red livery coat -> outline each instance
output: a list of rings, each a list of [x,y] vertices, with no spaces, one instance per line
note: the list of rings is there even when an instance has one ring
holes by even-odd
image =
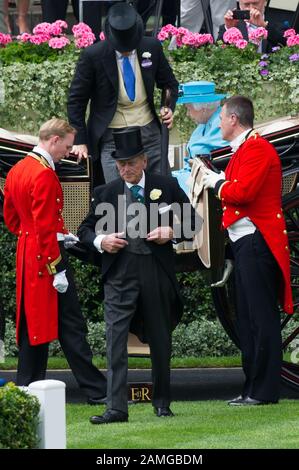
[[[231,159],[225,171],[226,181],[219,187],[218,196],[222,200],[223,214],[222,227],[226,228],[243,217],[248,217],[260,231],[283,273],[279,299],[286,313],[293,313],[292,294],[290,280],[290,263],[288,239],[285,222],[281,207],[281,197],[282,175],[280,159],[274,147],[267,141],[254,132],[239,148]]]
[[[66,233],[62,216],[63,204],[63,193],[58,177],[45,159],[32,153],[16,164],[7,175],[4,192],[4,219],[8,229],[18,237],[16,260],[17,307],[16,320],[16,334],[18,343],[21,310],[21,306],[23,301],[28,329],[29,340],[31,345],[38,345],[58,338],[58,301],[57,292],[52,284],[57,265],[61,262],[61,258],[57,236],[57,232]]]

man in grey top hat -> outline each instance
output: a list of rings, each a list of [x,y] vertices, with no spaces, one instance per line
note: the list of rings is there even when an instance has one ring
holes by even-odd
[[[90,421],[94,424],[128,421],[127,388],[127,343],[129,329],[150,345],[152,365],[153,395],[152,404],[158,417],[173,417],[170,407],[170,378],[171,332],[181,318],[182,312],[182,301],[175,275],[174,258],[172,241],[176,238],[178,241],[191,238],[200,221],[195,219],[195,213],[187,197],[174,177],[145,173],[147,160],[141,141],[141,133],[139,127],[123,130],[117,130],[113,133],[116,149],[112,155],[115,160],[120,174],[119,178],[105,185],[95,188],[91,211],[81,225],[78,232],[81,242],[91,249],[102,252],[102,278],[104,283],[107,354],[107,411],[101,416],[93,416]]]
[[[88,152],[92,155],[94,166],[94,177],[97,184],[104,182],[100,178],[100,162],[102,167],[106,184],[119,176],[111,154],[114,149],[112,134],[113,129],[137,126],[141,127],[142,140],[149,159],[148,170],[155,173],[160,173],[161,133],[161,124],[154,105],[154,92],[155,84],[159,89],[170,89],[170,101],[167,108],[161,102],[161,114],[163,122],[171,128],[177,95],[178,83],[166,59],[159,41],[151,37],[144,37],[143,21],[132,5],[125,3],[119,3],[112,6],[109,10],[104,29],[106,39],[84,50],[81,54],[69,92],[68,105],[68,114],[70,123],[77,131],[73,152],[81,158],[86,157]],[[87,106],[90,101],[90,111],[87,126],[85,122]]]

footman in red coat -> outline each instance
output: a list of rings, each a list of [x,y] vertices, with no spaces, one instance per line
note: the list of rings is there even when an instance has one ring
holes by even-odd
[[[16,334],[19,347],[19,357],[17,377],[17,385],[27,385],[36,380],[44,380],[46,372],[49,342],[58,339],[79,385],[91,402],[96,398],[96,404],[106,393],[106,378],[92,365],[92,354],[86,339],[87,328],[80,309],[72,273],[68,264],[64,247],[79,239],[68,232],[63,220],[63,194],[61,185],[55,171],[55,166],[64,156],[68,156],[73,144],[76,131],[65,121],[54,118],[42,125],[39,135],[39,143],[28,155],[14,166],[7,175],[4,193],[4,219],[8,229],[18,237],[16,262],[17,294]]]
[[[208,169],[202,180],[206,188],[213,188],[217,196],[221,199],[223,212],[222,226],[227,229],[234,257],[237,317],[237,328],[241,347],[243,368],[246,380],[241,395],[228,403],[232,405],[257,405],[277,402],[279,398],[281,364],[282,364],[282,344],[281,339],[279,301],[285,312],[291,314],[293,310],[290,276],[289,246],[285,222],[281,206],[281,198],[282,176],[280,159],[274,147],[253,130],[253,122],[254,114],[252,102],[246,97],[236,96],[227,100],[221,113],[221,127],[223,138],[230,141],[234,153],[224,173],[218,174]]]

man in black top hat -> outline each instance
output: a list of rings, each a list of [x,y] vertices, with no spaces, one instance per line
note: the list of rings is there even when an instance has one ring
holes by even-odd
[[[138,127],[113,132],[116,149],[112,154],[120,174],[119,178],[105,185],[95,188],[91,211],[81,225],[78,232],[81,241],[92,250],[96,250],[102,253],[102,276],[104,284],[107,355],[107,411],[101,416],[94,416],[90,419],[93,424],[101,424],[128,420],[127,394],[127,343],[129,330],[138,335],[141,340],[149,343],[151,353],[153,389],[153,406],[158,417],[168,417],[173,416],[170,406],[170,378],[171,332],[180,319],[182,312],[182,302],[175,274],[172,240],[192,239],[193,233],[199,224],[187,197],[174,177],[145,173],[147,161],[141,142],[141,133]]]
[[[161,125],[154,106],[154,89],[156,84],[159,89],[170,89],[170,102],[167,108],[161,105],[161,114],[163,122],[171,128],[178,89],[178,83],[166,59],[159,41],[151,37],[144,37],[143,21],[132,5],[125,3],[116,3],[109,10],[104,29],[106,39],[85,49],[81,54],[69,92],[68,105],[68,114],[70,123],[77,131],[73,151],[79,158],[86,157],[88,152],[92,155],[94,164],[94,176],[97,184],[103,182],[100,178],[100,162],[104,173],[105,182],[109,182],[119,176],[111,154],[115,147],[112,136],[112,130],[134,126],[141,127],[142,140],[149,159],[148,170],[155,173],[160,173],[161,131]],[[90,101],[90,111],[87,126],[85,121],[87,106]]]

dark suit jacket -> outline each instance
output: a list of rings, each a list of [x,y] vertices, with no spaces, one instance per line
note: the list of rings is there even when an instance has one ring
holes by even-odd
[[[79,227],[78,234],[80,241],[93,251],[97,251],[92,243],[96,237],[95,226],[100,217],[94,214],[98,203],[111,203],[115,209],[115,230],[116,232],[122,229],[117,223],[118,196],[124,195],[124,184],[123,180],[119,178],[106,185],[96,187],[94,191],[94,197],[91,209],[88,215]],[[189,200],[184,192],[179,186],[176,178],[152,174],[146,174],[145,181],[145,205],[149,216],[149,206],[151,202],[165,203],[169,205],[173,203],[186,204],[190,204]],[[173,246],[172,241],[163,245],[159,245],[153,242],[147,242],[150,249],[161,267],[167,274],[173,286],[177,296],[177,301],[173,307],[172,311],[174,327],[180,319],[182,314],[183,306],[175,273]],[[109,270],[112,265],[117,259],[121,252],[121,249],[117,254],[111,254],[105,251],[102,255],[102,272],[103,280],[109,276]],[[155,201],[151,201],[150,194],[153,189],[160,189],[162,192],[160,198]],[[134,327],[130,329],[142,339],[144,339],[139,325],[133,321]],[[191,219],[192,229],[195,225],[195,213],[193,208],[191,208]],[[179,241],[186,239],[183,234]],[[160,225],[161,221],[159,216],[158,225]]]
[[[115,50],[110,45],[108,41],[102,41],[87,48],[81,53],[69,92],[68,103],[68,116],[70,124],[77,130],[75,144],[87,144],[91,155],[96,159],[99,154],[99,141],[112,120],[116,111],[119,85],[118,80],[118,74]],[[178,94],[178,83],[167,61],[160,43],[157,39],[149,37],[143,37],[137,50],[137,54],[140,65],[142,64],[142,54],[150,51],[152,65],[148,67],[141,67],[142,76],[150,108],[160,125],[160,123],[155,111],[154,100],[153,96],[155,84],[161,89],[167,88],[171,89],[171,99],[170,108],[174,110]],[[90,113],[87,126],[85,120],[87,106],[90,99]]]
[[[283,36],[283,32],[282,28],[277,25],[273,25],[269,22],[267,29],[268,31],[268,36],[267,40],[262,40],[262,52],[271,52],[273,47],[284,45],[286,45],[286,40]],[[248,41],[248,33],[245,21],[240,20],[236,26],[242,34],[244,39]],[[217,40],[223,40],[223,36],[226,30],[224,24],[220,26]]]

